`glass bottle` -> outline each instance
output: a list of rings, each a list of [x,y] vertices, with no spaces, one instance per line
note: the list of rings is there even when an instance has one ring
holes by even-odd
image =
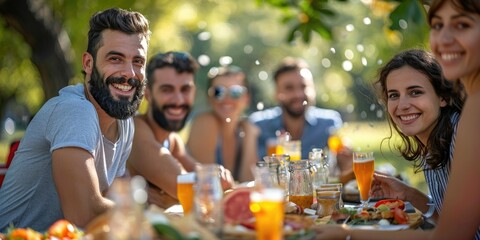
[[[311,168],[310,164],[308,160],[301,160],[297,161],[290,161],[288,165],[289,169],[290,178],[289,185],[289,201],[294,203],[303,208],[310,208],[313,203],[313,191],[311,173]]]
[[[144,215],[144,207],[148,197],[146,190],[146,182],[144,178],[138,175],[131,178],[127,177],[121,178],[117,178],[112,185],[109,194],[109,198],[115,202],[115,206],[112,210],[112,215],[109,219],[109,226],[110,230],[108,234],[108,239],[136,239],[145,240],[153,238],[149,229],[149,224]]]
[[[324,184],[328,183],[328,178],[330,173],[327,158],[322,149],[318,148],[313,148],[311,152],[309,154],[309,159],[312,165],[313,170],[312,179],[313,188],[316,189],[322,184]]]
[[[284,189],[285,192],[288,196],[288,191],[289,185],[288,187],[289,179],[289,172],[287,167],[289,160],[289,155],[287,154],[273,154],[270,156],[265,156],[264,159],[265,163],[268,165],[269,173],[274,183],[281,187],[280,188]]]
[[[222,205],[223,191],[220,179],[220,169],[218,164],[204,164],[197,166],[196,171],[197,181],[195,185],[194,206],[194,212],[196,220],[203,226],[204,226],[218,236],[221,235],[223,220],[223,209]]]

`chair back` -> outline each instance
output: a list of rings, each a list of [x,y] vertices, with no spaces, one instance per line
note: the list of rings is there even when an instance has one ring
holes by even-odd
[[[10,148],[9,153],[7,157],[7,162],[6,160],[5,164],[0,164],[0,187],[1,187],[7,171],[12,161],[20,143],[20,140],[15,140],[10,144]]]

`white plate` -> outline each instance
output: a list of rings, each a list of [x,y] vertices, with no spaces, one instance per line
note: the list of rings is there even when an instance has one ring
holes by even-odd
[[[354,229],[371,230],[375,230],[394,231],[408,229],[409,227],[409,225],[368,225],[348,225],[348,228]]]

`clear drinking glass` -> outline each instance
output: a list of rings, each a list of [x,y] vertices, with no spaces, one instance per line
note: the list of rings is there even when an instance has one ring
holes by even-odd
[[[299,140],[292,140],[288,141],[285,141],[284,144],[283,149],[284,147],[284,153],[289,155],[290,157],[290,161],[297,161],[302,159],[301,156],[301,141]]]
[[[289,155],[285,154],[273,154],[270,156],[265,156],[264,159],[268,166],[270,176],[271,176],[274,183],[279,185],[281,187],[280,188],[284,189],[286,194],[288,194],[288,188],[289,176],[288,167],[287,167],[289,159]]]
[[[321,184],[316,190],[316,199],[318,204],[317,207],[317,216],[322,217],[330,215],[334,212],[340,210],[343,206],[343,201],[341,195],[342,195],[343,187],[342,183],[334,183],[330,184]]]
[[[329,167],[327,159],[322,149],[318,148],[313,148],[309,154],[309,160],[311,164],[314,171],[313,170],[312,179],[312,184],[315,190],[316,189],[322,184],[324,184],[328,183],[329,179],[328,178],[330,173],[329,172]]]
[[[336,190],[340,192],[339,204],[339,208],[340,208],[344,207],[344,203],[342,198],[343,192],[343,184],[341,183],[327,183],[325,184],[321,184],[317,189],[316,187],[317,191],[319,189],[331,190],[332,189]]]
[[[220,166],[216,164],[205,164],[197,166],[196,171],[197,181],[195,185],[194,206],[195,219],[203,226],[204,226],[218,236],[221,236],[221,232],[223,223],[223,209],[222,205],[223,191],[220,180]]]
[[[373,152],[353,152],[353,168],[358,186],[360,194],[361,206],[366,207],[368,206],[369,198],[369,194],[373,178],[374,168],[374,159]]]

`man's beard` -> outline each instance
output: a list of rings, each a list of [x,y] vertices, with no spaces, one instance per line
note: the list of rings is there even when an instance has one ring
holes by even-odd
[[[280,105],[285,113],[293,118],[300,118],[304,116],[306,109],[309,106],[304,106],[303,108],[299,109],[295,109],[292,107],[291,106],[292,104],[284,102],[283,101]]]
[[[103,110],[110,116],[117,119],[126,119],[134,115],[138,109],[141,103],[143,97],[146,84],[146,81],[140,82],[140,80],[133,78],[128,79],[121,77],[108,77],[104,82],[102,77],[95,66],[89,82],[90,86],[90,92],[91,94]],[[124,83],[126,82],[133,87],[136,88],[133,98],[130,102],[128,97],[120,96],[119,100],[115,100],[111,94],[108,85],[116,83]]]
[[[185,117],[181,120],[168,120],[165,115],[165,112],[168,108],[173,107],[177,107],[179,106],[174,105],[170,104],[171,105],[157,106],[152,98],[151,104],[152,114],[154,119],[159,126],[164,129],[168,131],[178,132],[178,131],[182,130],[186,123],[187,118],[191,111],[191,106],[184,104],[180,106],[179,107],[181,107],[185,109],[187,113],[186,113]]]

